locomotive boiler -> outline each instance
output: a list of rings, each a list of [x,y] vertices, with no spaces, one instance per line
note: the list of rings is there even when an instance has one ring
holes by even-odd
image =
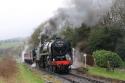
[[[36,59],[37,65],[41,68],[43,68],[53,72],[66,72],[68,73],[70,71],[73,60],[72,55],[72,48],[70,42],[69,42],[65,40],[60,38],[56,38],[56,39],[48,41],[44,41],[42,44],[41,41],[38,48],[37,49],[37,53],[36,51],[37,55]]]

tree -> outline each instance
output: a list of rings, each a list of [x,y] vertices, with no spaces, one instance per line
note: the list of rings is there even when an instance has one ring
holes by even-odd
[[[121,25],[119,26],[121,27],[125,26],[125,0],[116,0],[114,5],[112,6],[111,11],[107,12],[107,15],[105,16],[104,17],[100,23],[105,26],[111,26],[115,24]]]
[[[68,28],[70,27],[66,28],[64,29],[66,30],[62,31],[61,36],[62,34],[65,38],[66,39],[70,41],[73,47],[75,47],[79,48],[79,51],[83,52],[90,53],[90,49],[88,45],[88,39],[90,32],[90,27],[88,27],[84,25],[83,25],[79,28]]]
[[[123,60],[125,61],[125,38],[122,40],[117,44],[116,51],[122,59]]]
[[[109,28],[105,27],[99,27],[91,29],[90,37],[89,38],[89,44],[92,50],[93,51],[97,50],[102,49],[113,51],[115,51],[116,47],[119,42],[119,40],[121,40],[123,36],[122,33],[124,30],[120,29],[122,28],[108,27]]]

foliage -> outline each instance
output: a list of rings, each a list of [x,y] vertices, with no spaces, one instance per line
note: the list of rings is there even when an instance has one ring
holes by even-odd
[[[108,48],[105,45],[108,42],[108,38],[110,38],[108,37],[108,34],[106,34],[108,32],[104,30],[107,30],[105,28],[97,28],[96,29],[95,28],[91,30],[90,37],[89,37],[89,43],[91,48],[93,52],[95,50],[102,48],[104,49],[104,48]],[[104,45],[102,46],[102,45]],[[107,46],[109,46],[107,45]],[[103,47],[104,46],[104,47]]]
[[[105,50],[113,51],[119,54],[120,57],[124,60],[125,60],[125,41],[124,43],[125,37],[125,30],[123,28],[119,28],[119,27],[114,25],[114,26],[111,27],[111,26],[107,28],[108,27],[99,27],[91,29],[91,30],[89,38],[89,45],[92,51],[92,52],[98,50],[104,49]]]
[[[117,44],[116,51],[118,53],[122,59],[123,60],[125,61],[125,38],[122,40]]]
[[[65,38],[66,39],[71,42],[73,46],[75,45],[76,41],[75,37],[76,38],[75,36],[74,38],[75,34],[75,30],[71,28],[66,28],[65,30],[61,32],[61,36],[62,34]]]
[[[120,50],[123,52],[122,50],[118,48],[120,47],[119,46],[121,47],[122,46],[123,50],[124,48],[121,44],[120,46],[119,43],[120,45],[122,40],[123,41],[124,36],[125,38],[125,34],[123,34],[125,31],[123,28],[119,28],[119,25],[106,26],[98,25],[94,27],[88,27],[83,25],[79,28],[74,29],[72,28],[66,28],[63,32],[62,30],[61,36],[62,34],[65,38],[66,39],[70,41],[71,41],[72,45],[75,47],[81,48],[80,49],[80,51],[86,52],[91,54],[92,52],[97,50],[102,49],[113,51],[115,51],[119,54],[120,54],[121,54],[121,52],[119,53],[119,50]],[[125,42],[122,43],[123,45]],[[125,53],[122,53],[123,54]]]
[[[108,68],[109,66],[115,68],[123,66],[122,65],[122,61],[118,54],[110,51],[102,50],[98,50],[94,52],[93,51],[93,55],[96,61],[96,65],[100,67]]]
[[[102,28],[98,27],[93,29],[92,29],[90,34],[89,41],[90,46],[92,50],[93,51],[100,50],[98,49],[103,49],[113,51],[115,51],[116,47],[119,42],[120,39],[121,41],[123,34],[122,36],[123,30],[122,29],[113,27],[107,27],[109,28],[105,27],[100,27]]]
[[[83,25],[79,28],[74,28],[76,29],[71,28],[67,28],[63,31],[61,32],[61,36],[62,34],[65,38],[66,39],[70,41],[74,47],[79,47],[81,51],[82,51],[88,47],[88,42],[87,44],[88,40],[88,37],[90,32],[90,28],[84,25]]]

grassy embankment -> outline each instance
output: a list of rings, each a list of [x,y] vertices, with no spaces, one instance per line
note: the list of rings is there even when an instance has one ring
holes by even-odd
[[[96,67],[89,67],[89,71],[88,72],[90,75],[99,76],[107,78],[109,78],[121,80],[125,80],[125,70],[123,71],[120,70],[108,71],[104,68]]]
[[[45,82],[41,79],[40,75],[34,72],[33,72],[27,68],[27,66],[20,64],[19,65],[19,71],[20,71],[17,77],[17,83],[21,83],[19,82],[26,83],[43,83]]]

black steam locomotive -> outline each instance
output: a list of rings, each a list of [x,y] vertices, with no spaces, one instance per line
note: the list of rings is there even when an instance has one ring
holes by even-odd
[[[53,72],[66,72],[68,73],[71,68],[72,62],[73,64],[72,52],[72,48],[70,42],[69,42],[65,40],[60,38],[59,38],[54,39],[56,40],[46,41],[42,43],[40,41],[39,47],[38,47],[36,52],[37,54],[36,53],[36,58],[37,66],[39,66],[39,68],[43,68]]]

